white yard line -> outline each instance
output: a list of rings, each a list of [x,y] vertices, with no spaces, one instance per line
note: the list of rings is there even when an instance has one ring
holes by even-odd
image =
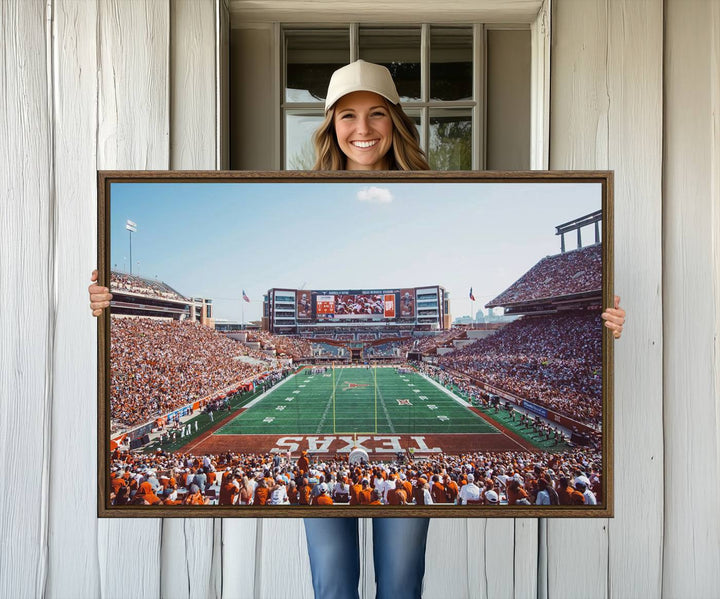
[[[377,391],[379,396],[383,411],[390,429],[390,433],[395,434],[394,426],[389,414],[381,391],[378,385],[376,384]]]
[[[341,368],[338,376],[335,381],[334,387],[330,395],[324,412],[318,424],[315,434],[321,434],[321,430],[324,425],[328,415],[328,411],[332,408],[332,404],[333,394],[338,386],[339,382],[342,377],[342,373],[343,369]]]
[[[473,406],[468,402],[459,397],[436,381],[423,373],[419,372],[415,373],[420,376],[435,386],[461,405],[467,409]]]
[[[292,374],[287,377],[280,382],[271,387],[264,392],[259,396],[247,404],[244,408],[246,410],[252,407],[264,399],[268,395],[272,392],[286,383],[293,378],[297,377],[297,374]]]

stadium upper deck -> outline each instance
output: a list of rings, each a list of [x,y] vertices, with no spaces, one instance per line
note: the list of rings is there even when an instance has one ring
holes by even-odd
[[[556,309],[563,304],[577,308],[584,305],[597,304],[602,298],[602,245],[595,244],[543,258],[527,272],[493,300],[486,304],[486,308],[503,307],[506,313],[520,313],[542,309]]]
[[[114,315],[141,316],[181,320],[199,321],[204,325],[213,328],[214,324],[212,316],[212,300],[205,298],[187,298],[181,294],[169,285],[161,281],[149,279],[116,271],[111,271],[110,291],[114,295],[111,304],[111,310]]]

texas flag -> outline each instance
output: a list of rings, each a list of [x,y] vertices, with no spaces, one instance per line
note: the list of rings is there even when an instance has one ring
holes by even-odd
[[[475,300],[475,296],[474,298],[472,287],[471,287],[469,291],[469,299],[474,302]]]
[[[247,294],[246,293],[244,289],[243,288],[242,295],[244,301],[249,303],[251,301]]]

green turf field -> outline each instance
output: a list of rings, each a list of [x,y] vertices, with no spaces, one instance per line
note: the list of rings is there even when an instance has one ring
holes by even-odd
[[[419,374],[397,374],[394,368],[361,369],[355,368],[338,368],[325,374],[310,374],[310,370],[303,370],[269,391],[261,400],[220,429],[214,434],[345,434],[486,433],[494,433],[498,431],[476,414],[458,403],[447,394]]]

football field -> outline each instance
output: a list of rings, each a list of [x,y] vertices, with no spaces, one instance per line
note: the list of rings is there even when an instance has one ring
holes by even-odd
[[[412,373],[399,374],[395,368],[342,368],[338,367],[323,374],[312,374],[310,369],[302,370],[271,389],[231,421],[213,433],[217,435],[304,435],[395,434],[406,435],[419,434],[496,433],[500,432],[468,406],[420,374]]]

